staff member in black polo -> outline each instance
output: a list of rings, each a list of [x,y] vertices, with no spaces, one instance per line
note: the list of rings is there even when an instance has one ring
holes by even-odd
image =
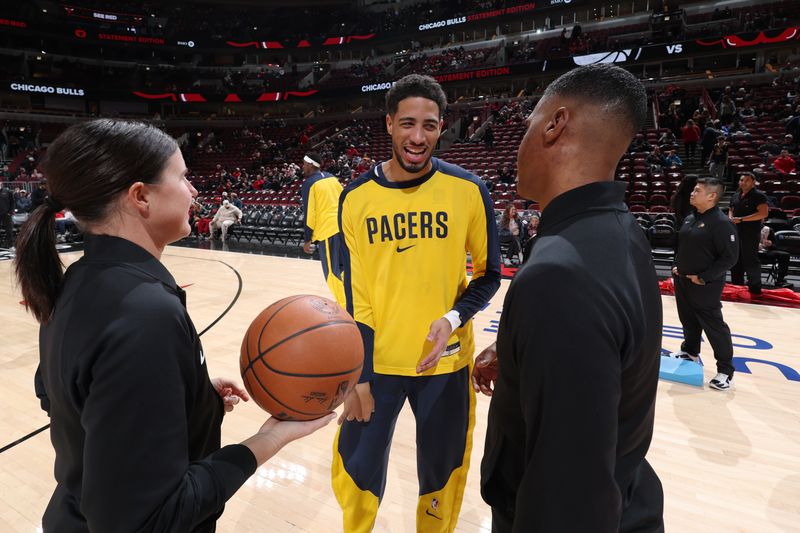
[[[684,340],[679,351],[670,355],[677,358],[698,361],[701,347],[701,334],[704,330],[717,362],[717,374],[709,383],[710,387],[717,390],[727,390],[732,386],[734,370],[732,363],[733,350],[730,329],[723,320],[721,298],[726,273],[736,261],[739,245],[735,228],[717,206],[724,191],[724,184],[715,178],[700,178],[690,197],[691,204],[695,209],[695,213],[688,215],[679,231],[675,265],[672,270],[678,314],[683,328]]]
[[[10,249],[14,245],[13,224],[13,215],[15,208],[15,202],[14,195],[10,189],[6,187],[0,181],[0,226],[4,231],[4,242],[0,246]]]
[[[755,188],[755,175],[749,172],[742,172],[739,179],[739,188],[730,201],[729,216],[732,222],[736,225],[739,238],[739,253],[738,260],[731,270],[731,282],[736,285],[744,285],[744,273],[746,272],[749,291],[754,294],[761,294],[761,266],[758,254],[762,221],[767,218],[769,210],[766,195]]]
[[[186,179],[186,167],[175,140],[151,125],[102,119],[71,126],[49,146],[43,167],[52,193],[22,227],[17,245],[16,274],[27,306],[40,323],[40,364],[35,381],[37,395],[51,419],[50,436],[55,452],[56,487],[42,519],[43,532],[136,531],[212,532],[225,503],[258,467],[285,444],[322,426],[333,417],[303,423],[268,420],[257,433],[241,443],[219,448],[222,416],[247,395],[236,383],[222,379],[210,380],[202,347],[185,305],[185,295],[159,259],[166,245],[189,235],[188,212],[196,191]],[[72,211],[86,233],[85,255],[62,274],[53,231],[53,214],[65,207]]]
[[[623,69],[605,64],[576,68],[550,84],[528,120],[528,128],[518,153],[518,195],[538,201],[544,208],[536,241],[530,259],[514,279],[505,299],[495,351],[491,346],[479,356],[474,373],[474,388],[490,394],[494,382],[481,475],[481,494],[492,509],[493,532],[620,531],[663,532],[663,492],[659,479],[645,458],[652,438],[662,325],[662,304],[650,248],[644,235],[624,203],[625,184],[613,182],[614,169],[646,115],[646,93],[639,80]]]

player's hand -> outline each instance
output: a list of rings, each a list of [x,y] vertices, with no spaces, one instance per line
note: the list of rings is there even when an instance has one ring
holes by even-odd
[[[308,242],[304,242],[303,247],[304,252],[309,255],[313,253],[311,246],[312,246],[312,241],[306,241]]]
[[[431,351],[417,367],[416,373],[422,373],[436,366],[444,351],[447,345],[447,342],[452,333],[452,327],[449,321],[444,317],[435,321],[431,324],[429,332],[426,338],[427,341],[433,343],[433,347]]]
[[[374,411],[374,398],[371,392],[371,388],[369,382],[357,384],[349,394],[345,398],[343,411],[338,420],[338,424],[342,424],[346,420],[348,421],[369,422],[371,416]]]
[[[471,377],[474,390],[488,396],[492,396],[493,392],[493,387],[497,380],[498,374],[498,364],[496,348],[496,342],[490,345],[486,348],[477,356]]]
[[[286,421],[271,417],[263,424],[258,433],[268,437],[281,447],[293,441],[308,435],[327,425],[331,421],[335,418],[335,413],[331,412],[318,419],[303,421]]]
[[[225,378],[216,378],[211,380],[212,385],[217,393],[222,399],[224,404],[224,408],[226,412],[231,412],[240,400],[249,401],[249,394],[235,382]]]
[[[701,280],[700,279],[698,275],[687,275],[686,277],[695,284],[700,285],[704,285],[705,283]]]
[[[676,266],[675,265],[672,269],[672,275],[675,276],[680,276],[679,272]]]

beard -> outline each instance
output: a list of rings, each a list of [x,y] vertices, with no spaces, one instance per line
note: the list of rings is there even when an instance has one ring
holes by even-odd
[[[392,148],[394,156],[401,168],[406,172],[413,174],[420,172],[427,167],[432,157],[432,151],[430,151],[427,157],[423,161],[418,164],[408,164],[403,158],[403,147],[398,148],[396,145],[392,144]]]

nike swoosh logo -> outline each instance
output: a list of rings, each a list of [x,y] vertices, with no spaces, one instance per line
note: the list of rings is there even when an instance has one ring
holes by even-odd
[[[396,251],[399,253],[407,250],[417,245],[409,245],[411,246],[403,247],[397,246]]]
[[[438,517],[430,512],[430,510],[426,509],[426,514],[436,519],[441,521],[443,519],[439,517]]]

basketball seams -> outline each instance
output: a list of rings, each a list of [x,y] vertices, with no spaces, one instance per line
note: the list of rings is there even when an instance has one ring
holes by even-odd
[[[257,345],[260,346],[261,337],[267,326],[278,313],[297,300],[304,298],[309,295],[297,295],[287,301],[273,313],[263,326],[258,336]],[[252,368],[254,363],[259,358],[252,359],[250,355],[250,336],[248,331],[245,336],[245,343],[248,364],[240,372],[244,372]]]
[[[259,353],[251,362],[250,367],[252,367],[252,364],[260,360],[272,371],[285,375],[291,375],[271,367],[263,358],[268,353],[278,347],[295,338],[303,335],[309,332],[325,328],[326,327],[344,324],[358,328],[351,319],[347,320],[339,320],[323,322],[296,332],[284,338],[271,346],[263,352]],[[331,374],[334,375],[341,375],[339,374]]]
[[[259,377],[258,373],[251,368],[250,370],[251,374],[265,393],[277,403],[284,407],[287,412],[287,416],[291,412],[303,415],[316,417],[318,418],[324,416],[329,410],[321,413],[317,412],[309,412],[301,411],[284,403],[271,393],[271,391],[267,388]]]
[[[283,310],[293,303],[301,299],[309,297],[311,295],[298,295],[285,302],[266,320],[261,329],[258,335],[257,346],[260,349],[261,338],[264,332],[271,321]],[[249,352],[248,357],[249,359]]]
[[[333,373],[319,374],[297,373],[284,372],[271,367],[267,362],[260,358],[260,362],[270,371],[276,374],[289,377],[312,378],[323,378],[340,376],[350,374],[362,368],[364,364],[360,364],[353,368],[345,371]]]

